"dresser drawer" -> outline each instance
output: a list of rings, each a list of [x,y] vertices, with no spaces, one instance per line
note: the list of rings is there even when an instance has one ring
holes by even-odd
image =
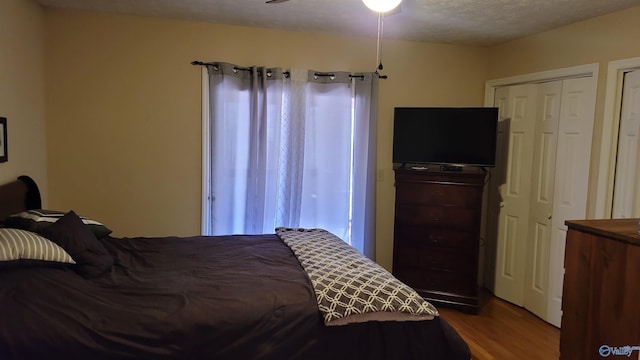
[[[475,231],[464,231],[457,228],[444,229],[435,227],[413,226],[399,224],[395,226],[394,241],[398,247],[411,247],[415,248],[436,247],[442,247],[463,249],[471,251],[476,247],[475,244],[479,241]]]
[[[422,271],[428,271],[435,270],[452,272],[464,274],[470,274],[474,272],[476,264],[469,251],[461,251],[457,249],[433,247],[422,248],[400,247],[394,253],[394,263],[399,264],[404,267],[419,269]]]
[[[403,182],[396,190],[396,202],[403,204],[416,204],[427,203],[433,205],[451,206],[473,208],[481,207],[481,194],[476,186],[422,182]]]
[[[396,204],[396,215],[395,220],[397,224],[402,225],[442,226],[455,227],[459,229],[468,229],[475,230],[476,226],[479,222],[479,218],[480,214],[477,210],[464,208],[411,204]]]
[[[394,265],[394,275],[399,279],[419,292],[430,292],[435,291],[461,295],[462,296],[477,296],[478,288],[477,279],[466,274],[453,273],[442,271],[431,271],[417,270],[409,267],[401,266],[396,269]]]

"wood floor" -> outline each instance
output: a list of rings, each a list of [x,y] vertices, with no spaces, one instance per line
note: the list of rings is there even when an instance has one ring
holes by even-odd
[[[559,342],[560,330],[545,322],[526,310],[495,297],[488,292],[483,294],[482,307],[478,315],[470,315],[454,310],[438,307],[442,318],[446,319],[460,334],[468,344],[471,350],[473,359],[481,360],[490,359],[526,359],[530,360],[539,359],[544,360],[559,359]]]

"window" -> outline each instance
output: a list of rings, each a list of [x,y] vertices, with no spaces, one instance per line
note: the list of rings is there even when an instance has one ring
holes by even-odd
[[[377,76],[370,74],[356,76],[343,72],[319,75],[313,71],[291,70],[288,77],[281,69],[243,68],[230,64],[209,65],[203,88],[205,107],[203,123],[204,169],[203,235],[273,233],[276,227],[325,228],[370,256],[375,240],[375,145]]]

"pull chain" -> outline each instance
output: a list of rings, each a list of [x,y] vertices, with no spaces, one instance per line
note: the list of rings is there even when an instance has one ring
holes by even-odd
[[[381,56],[381,39],[383,32],[383,17],[382,13],[378,13],[378,23],[377,44],[377,52],[376,56],[377,64],[377,68],[376,72],[377,74],[378,70],[382,70],[383,68]]]

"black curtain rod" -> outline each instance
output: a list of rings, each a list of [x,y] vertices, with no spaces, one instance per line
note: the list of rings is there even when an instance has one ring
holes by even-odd
[[[191,62],[192,65],[198,65],[202,66],[213,65],[218,65],[215,63],[207,63],[199,61],[196,60]],[[328,77],[335,76],[335,74],[329,73],[323,73],[318,72],[314,73],[315,76],[324,77]],[[387,75],[383,75],[379,74],[376,70],[375,74],[381,79],[387,79]],[[349,75],[350,78],[358,78],[363,79],[365,75]],[[251,69],[247,68],[239,67],[234,67],[234,69],[241,70],[245,70],[247,71]],[[288,76],[291,74],[288,72],[283,72],[284,76]]]

